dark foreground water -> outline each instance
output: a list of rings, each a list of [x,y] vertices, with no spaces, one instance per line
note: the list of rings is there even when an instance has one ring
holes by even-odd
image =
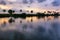
[[[14,19],[16,18],[11,18],[14,20],[16,21],[14,21],[9,23],[10,16],[9,18],[0,18],[0,40],[60,40],[60,15],[59,17],[49,16],[47,17],[39,17],[41,18],[35,17],[26,17],[26,19],[18,18]]]

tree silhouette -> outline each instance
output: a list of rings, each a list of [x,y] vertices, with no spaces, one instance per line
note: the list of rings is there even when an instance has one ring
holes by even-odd
[[[22,12],[22,9],[20,9],[20,12]]]
[[[11,16],[13,12],[10,8],[10,10],[8,10],[8,12]]]
[[[5,8],[4,10],[3,8],[3,12],[6,12]]]
[[[15,22],[15,20],[11,18],[9,19],[9,23]]]
[[[29,10],[26,11],[29,13]]]
[[[47,13],[51,13],[51,11],[47,11]]]
[[[15,13],[15,10],[13,10],[12,13]]]
[[[37,12],[38,17],[41,13],[39,12]]]
[[[31,13],[33,13],[33,10],[31,10]]]
[[[43,12],[46,13],[46,11]]]

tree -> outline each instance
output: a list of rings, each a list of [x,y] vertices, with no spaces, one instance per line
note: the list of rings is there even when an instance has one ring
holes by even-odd
[[[13,10],[12,13],[15,13],[15,10]]]
[[[3,8],[3,12],[6,12],[5,8],[4,10]]]
[[[10,10],[8,10],[8,12],[11,16],[13,12],[10,8]]]
[[[22,12],[22,9],[20,9],[20,12]]]
[[[43,12],[46,13],[46,11]]]
[[[51,13],[51,11],[47,11],[47,13]]]
[[[33,10],[31,10],[31,13],[33,13]]]

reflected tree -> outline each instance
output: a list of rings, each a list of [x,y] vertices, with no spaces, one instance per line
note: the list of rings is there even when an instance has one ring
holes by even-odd
[[[27,28],[27,24],[24,24],[23,26],[23,30],[24,32]]]
[[[22,23],[22,20],[19,22]]]
[[[46,13],[46,11],[43,12]]]
[[[31,19],[31,22],[33,22],[33,19]]]
[[[15,22],[15,19],[14,21],[11,17],[9,20],[9,23]]]

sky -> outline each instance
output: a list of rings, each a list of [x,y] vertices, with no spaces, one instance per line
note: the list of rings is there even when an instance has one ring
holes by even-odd
[[[0,8],[3,9],[9,9],[20,10],[21,9],[28,10],[41,11],[45,11],[49,10],[54,11],[60,11],[60,0],[0,0]]]

